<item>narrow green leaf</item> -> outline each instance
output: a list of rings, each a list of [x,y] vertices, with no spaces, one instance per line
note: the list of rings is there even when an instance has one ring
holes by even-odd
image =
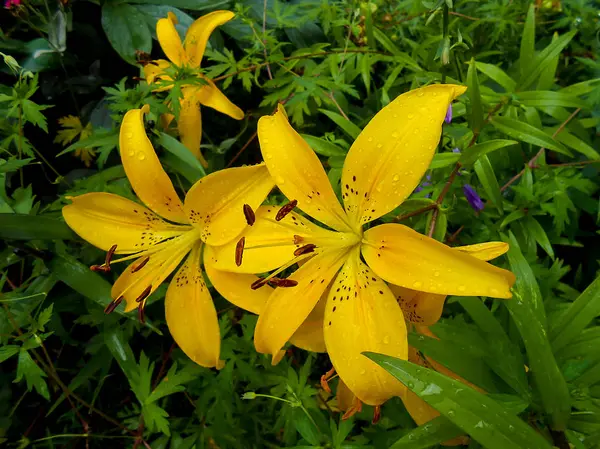
[[[546,252],[554,260],[554,252],[552,246],[544,229],[534,217],[528,216],[525,220],[524,224],[527,230],[529,231],[536,241]]]
[[[345,118],[341,115],[335,112],[324,109],[319,109],[319,111],[327,116],[335,123],[349,136],[354,140],[359,135],[361,131],[359,127]]]
[[[199,161],[181,142],[169,135],[163,132],[159,132],[159,143],[163,148],[181,160],[185,165],[193,170],[196,176],[195,179],[197,180],[207,175],[206,174],[205,169]]]
[[[587,80],[579,83],[573,84],[562,89],[558,92],[565,94],[578,97],[581,96],[586,95],[596,90],[600,85],[600,78],[595,78],[593,79]]]
[[[600,159],[600,154],[595,149],[573,134],[564,129],[556,136],[555,139],[570,148],[585,156],[591,160],[596,160]]]
[[[106,345],[128,380],[134,391],[137,390],[136,380],[138,368],[135,357],[131,348],[120,328],[116,327],[105,332],[104,339]]]
[[[371,59],[369,54],[362,55],[358,55],[360,58],[360,70],[363,83],[367,92],[367,96],[371,95],[370,94],[371,84]]]
[[[372,10],[370,1],[368,1],[364,8],[366,13],[365,18],[365,28],[367,40],[367,45],[375,51],[377,47],[376,44],[376,40],[374,36],[374,28],[372,14]],[[364,55],[367,56],[369,55]]]
[[[425,449],[433,447],[441,443],[459,436],[464,433],[461,429],[456,426],[444,416],[439,416],[425,424],[413,429],[396,441],[389,449]]]
[[[580,99],[575,96],[566,94],[560,92],[544,91],[531,91],[527,92],[522,92],[516,93],[514,99],[527,106],[538,107],[549,107],[554,106],[589,109],[590,105],[585,101]]]
[[[475,65],[475,60],[471,58],[471,62],[469,65],[467,75],[467,82],[471,108],[471,128],[474,133],[478,133],[481,129],[483,125],[483,109],[477,72]]]
[[[554,83],[556,75],[556,71],[558,67],[559,58],[559,54],[556,54],[550,61],[547,68],[540,74],[537,85],[537,91],[543,91],[551,89]],[[555,42],[558,38],[558,34],[556,31],[553,35],[552,42]]]
[[[535,51],[535,4],[531,3],[529,7],[524,27],[520,48],[520,55],[519,62],[521,74],[525,73],[533,62]]]
[[[517,417],[511,414],[487,395],[482,394],[460,382],[429,369],[421,367],[410,362],[379,354],[371,353],[364,354],[380,365],[422,399],[467,433],[474,439],[488,449],[504,449],[508,448],[531,449],[550,449],[553,447],[540,434]]]
[[[314,151],[319,154],[328,157],[335,157],[333,156],[346,157],[346,151],[337,145],[327,140],[313,136],[305,134],[301,134],[301,136]]]
[[[571,31],[561,36],[550,44],[536,56],[528,66],[527,70],[523,72],[518,82],[518,90],[525,90],[529,88],[533,85],[540,75],[551,63],[553,58],[563,50],[577,33],[576,29]]]
[[[529,143],[537,146],[546,148],[569,156],[573,156],[572,153],[557,141],[547,134],[531,125],[511,118],[503,117],[493,117],[491,123],[495,128],[511,137],[521,141]]]
[[[478,178],[485,190],[489,198],[499,211],[501,213],[503,213],[503,206],[502,195],[499,184],[490,161],[486,155],[481,155],[474,164],[474,168]]]
[[[511,140],[495,139],[497,140],[490,140],[482,143],[476,144],[466,149],[462,154],[460,158],[461,165],[468,165],[474,163],[480,156],[485,155],[492,152],[505,147],[517,144],[517,141]]]
[[[570,414],[571,401],[567,384],[557,364],[547,335],[542,300],[538,285],[533,273],[522,254],[515,238],[511,233],[509,237],[510,249],[507,253],[511,268],[517,277],[516,286],[513,290],[513,298],[502,302],[507,308],[522,338],[528,357],[528,364],[541,398],[542,405],[551,422],[552,430],[565,430]]]
[[[504,218],[500,225],[500,229],[504,228],[505,227],[509,224],[526,216],[527,214],[522,210],[515,210],[508,215]]]
[[[600,315],[600,275],[595,280],[569,307],[565,313],[563,313],[557,323],[551,327],[550,333],[553,349],[557,351],[563,348],[579,335],[596,317]]]
[[[382,31],[377,28],[374,28],[374,34],[375,38],[380,45],[386,50],[394,56],[395,63],[401,64],[409,68],[414,71],[418,71],[419,72],[423,70],[417,62],[408,54],[400,50],[388,36],[385,32]]]
[[[429,168],[432,169],[436,169],[454,165],[458,162],[462,155],[455,153],[438,153],[434,155]]]
[[[0,238],[4,239],[25,240],[75,240],[77,237],[63,221],[57,219],[44,216],[39,216],[23,214],[0,214]]]
[[[501,69],[495,65],[479,62],[475,62],[475,65],[478,70],[484,74],[504,88],[507,93],[515,92],[514,91],[516,87],[516,82],[510,77]]]

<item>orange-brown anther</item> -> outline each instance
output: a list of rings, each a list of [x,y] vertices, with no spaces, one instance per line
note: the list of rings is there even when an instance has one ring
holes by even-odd
[[[144,257],[146,258],[142,259],[140,263],[133,268],[132,269],[132,273],[138,272],[140,270],[147,264],[150,259],[149,257]]]
[[[321,387],[327,392],[331,394],[331,389],[329,386],[328,381],[334,376],[335,372],[335,368],[332,367],[332,368],[323,375],[321,376],[320,381]]]
[[[290,279],[271,278],[268,283],[271,283],[277,287],[293,287],[299,284],[298,283],[298,282],[294,280]]]
[[[250,205],[244,203],[243,208],[243,212],[246,219],[247,224],[250,226],[254,224],[256,219],[255,214],[253,210]]]
[[[275,219],[276,221],[280,221],[286,216],[295,208],[297,204],[297,200],[293,200],[288,203],[280,208],[276,215]]]
[[[298,256],[309,253],[314,252],[316,245],[314,244],[307,244],[299,248],[294,251],[294,256]]]
[[[242,262],[243,254],[245,243],[245,237],[242,237],[238,242],[236,245],[235,254],[235,262],[237,266],[241,266]]]
[[[145,308],[144,310],[145,305],[145,301],[143,301],[139,304],[138,309],[138,317],[139,321],[143,324],[145,324]]]
[[[109,314],[113,312],[123,300],[123,297],[119,297],[108,304],[104,310],[105,315],[106,314]]]
[[[265,285],[265,284],[270,281],[263,278],[259,278],[251,284],[251,289],[254,290],[255,290]]]
[[[353,400],[352,406],[348,409],[342,417],[342,420],[346,420],[350,418],[357,413],[359,413],[362,409],[362,402],[355,396]]]
[[[150,284],[140,295],[137,299],[136,297],[136,302],[140,303],[142,302],[149,296],[152,289],[152,287]]]
[[[106,255],[104,264],[100,265],[93,265],[89,268],[95,272],[103,272],[105,273],[110,272],[111,268],[110,267],[110,263],[115,252],[117,248],[117,245],[112,245],[114,246],[111,246]]]
[[[381,405],[376,405],[374,408],[374,416],[373,414],[372,424],[377,424],[381,417]]]

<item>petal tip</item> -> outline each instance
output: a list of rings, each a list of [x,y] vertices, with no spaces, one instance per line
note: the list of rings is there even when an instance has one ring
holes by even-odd
[[[178,20],[175,14],[171,11],[169,11],[167,15],[167,17],[174,25],[178,24]]]
[[[150,111],[150,105],[148,104],[144,104],[141,108],[140,110],[142,114],[148,114]]]

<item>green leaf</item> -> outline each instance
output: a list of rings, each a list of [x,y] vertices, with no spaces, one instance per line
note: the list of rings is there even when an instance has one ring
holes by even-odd
[[[537,146],[546,148],[569,156],[573,156],[571,152],[550,136],[533,126],[515,119],[504,117],[493,117],[491,123],[495,128],[511,137],[521,141],[529,143]]]
[[[159,132],[159,143],[166,150],[181,160],[184,164],[195,173],[195,181],[207,175],[204,168],[197,158],[192,154],[188,148],[179,141],[171,136],[163,132]]]
[[[514,99],[527,106],[538,107],[548,107],[555,106],[589,109],[590,105],[585,101],[574,96],[558,92],[546,91],[531,91],[527,92],[520,92],[515,94]]]
[[[319,154],[327,157],[331,157],[336,156],[345,157],[347,153],[346,151],[337,145],[327,140],[313,136],[305,134],[301,134],[301,136],[314,151]]]
[[[48,132],[46,118],[41,111],[47,108],[47,106],[38,105],[30,100],[24,99],[26,100],[21,100],[21,106],[23,111],[23,115],[25,120],[37,126],[43,130],[47,133]]]
[[[27,390],[31,391],[33,387],[39,394],[47,400],[50,398],[49,392],[45,379],[46,375],[42,369],[35,363],[27,351],[21,349],[19,353],[17,371],[16,377],[14,382],[20,382],[24,377],[27,385]]]
[[[588,287],[569,307],[566,312],[562,314],[555,325],[550,328],[550,336],[554,350],[557,351],[565,347],[581,334],[581,333],[596,317],[600,315],[600,275]]]
[[[515,145],[519,142],[512,140],[495,139],[497,140],[490,140],[482,143],[476,144],[464,150],[464,151],[460,157],[460,161],[462,165],[468,165],[474,163],[480,156],[485,155],[492,152],[507,146]]]
[[[428,169],[434,169],[441,168],[453,165],[457,163],[461,157],[461,155],[457,153],[438,153],[434,155],[434,156]]]
[[[81,148],[86,148],[111,147],[117,147],[119,139],[119,132],[117,128],[108,132],[101,132],[95,133],[91,136],[85,139],[75,142],[56,155],[57,157]]]
[[[425,449],[433,447],[441,443],[459,436],[464,432],[445,417],[443,416],[438,416],[425,424],[411,430],[392,445],[388,449]]]
[[[522,74],[518,82],[518,90],[524,90],[530,88],[538,78],[541,73],[545,71],[552,62],[553,58],[561,52],[565,48],[578,31],[572,30],[552,42],[534,58],[532,59],[531,64],[528,64],[527,69]]]
[[[511,448],[552,449],[551,445],[532,428],[517,417],[511,414],[488,396],[480,393],[460,382],[429,369],[421,367],[410,362],[379,354],[371,353],[364,354],[381,366],[418,396],[467,433],[474,439],[488,449],[502,449]]]
[[[520,251],[517,241],[511,232],[509,237],[510,249],[507,254],[511,268],[517,278],[516,288],[513,289],[513,298],[503,302],[510,314],[521,336],[527,353],[530,371],[539,392],[544,410],[550,419],[552,430],[563,431],[570,416],[571,400],[567,384],[557,364],[547,335],[542,300],[538,285],[533,273]]]
[[[17,157],[11,157],[5,161],[0,160],[0,174],[4,173],[8,173],[14,171],[27,165],[35,159],[33,158],[18,159]]]
[[[77,237],[63,221],[48,217],[23,214],[0,214],[0,238],[4,239],[25,240],[75,240]]]
[[[596,160],[600,159],[600,154],[592,147],[577,137],[573,134],[564,129],[554,138],[568,147],[587,157],[588,159],[592,160]]]
[[[543,91],[551,89],[554,83],[556,75],[556,71],[558,67],[559,59],[559,54],[556,54],[550,61],[547,68],[540,74],[537,85],[537,91]],[[558,34],[556,31],[553,35],[552,42],[555,42],[558,38]]]
[[[5,345],[1,347],[0,348],[0,363],[1,363],[8,359],[19,352],[20,348],[19,346],[13,345]]]
[[[568,86],[560,90],[559,93],[561,93],[577,97],[585,95],[595,91],[600,85],[600,78],[596,78],[588,80]]]
[[[485,190],[489,198],[499,211],[501,213],[503,213],[503,208],[502,193],[491,163],[486,155],[481,155],[474,164],[474,168],[478,178]]]
[[[137,387],[134,376],[138,369],[134,354],[121,329],[117,328],[113,328],[104,332],[104,341],[112,355],[119,365],[132,387],[132,390]]]
[[[151,393],[145,402],[148,403],[154,402],[165,396],[185,390],[184,384],[197,378],[200,370],[198,366],[189,364],[184,368],[178,371],[175,363],[169,370],[167,374]]]
[[[408,54],[400,50],[388,36],[385,32],[382,31],[375,27],[374,32],[375,38],[380,45],[386,50],[393,55],[396,63],[408,67],[414,71],[418,71],[419,72],[423,71],[419,64]]]
[[[520,55],[519,62],[521,74],[525,73],[532,63],[534,58],[535,50],[535,4],[531,3],[529,7],[524,27],[520,48]]]
[[[554,260],[554,252],[552,246],[544,229],[534,217],[529,216],[524,220],[524,224],[526,228],[532,235],[536,241],[546,252]]]
[[[128,3],[134,4],[153,5],[166,5],[178,8],[199,11],[206,10],[227,9],[227,7],[231,6],[231,0],[128,0]]]
[[[472,58],[468,68],[467,76],[468,94],[469,94],[471,109],[471,128],[474,133],[478,134],[483,125],[483,109],[477,72],[475,65],[475,60]]]
[[[349,136],[354,139],[361,133],[361,129],[353,123],[348,120],[341,115],[335,112],[324,109],[319,109],[319,111],[327,116],[335,123]]]
[[[112,46],[123,59],[131,64],[136,65],[136,51],[150,52],[152,48],[152,40],[150,31],[146,23],[144,14],[139,11],[134,7],[126,3],[116,3],[106,2],[102,7],[102,26]]]
[[[507,93],[510,93],[514,91],[516,87],[516,82],[510,77],[501,69],[495,65],[479,62],[475,62],[475,65],[478,70],[484,74],[504,88]]]

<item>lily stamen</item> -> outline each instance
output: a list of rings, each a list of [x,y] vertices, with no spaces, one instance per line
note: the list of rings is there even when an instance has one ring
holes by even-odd
[[[293,259],[279,268],[268,276],[264,278],[259,279],[251,284],[251,289],[255,290],[261,287],[270,281],[274,278],[279,274],[291,266],[305,259],[314,256],[310,253],[308,254],[303,254]]]
[[[374,413],[372,421],[372,424],[377,424],[381,417],[381,405],[378,405],[374,406]]]
[[[238,267],[241,266],[242,262],[243,254],[245,243],[245,237],[243,237],[237,242],[235,252],[235,262]]]
[[[138,303],[140,303],[146,299],[149,296],[152,289],[152,285],[149,285],[140,295],[135,301]]]
[[[95,272],[103,272],[105,273],[110,272],[110,264],[113,256],[117,248],[117,245],[112,245],[114,246],[111,246],[106,255],[104,264],[100,265],[94,265],[90,266],[90,270],[94,271]]]
[[[144,301],[140,303],[138,307],[138,317],[139,321],[143,324],[145,324],[145,312],[144,308],[145,304],[145,301]]]
[[[108,315],[109,314],[113,312],[120,304],[124,298],[121,296],[119,297],[108,304],[104,310],[104,313]]]
[[[297,200],[293,200],[281,207],[277,213],[275,219],[276,221],[280,221],[286,216],[295,208],[297,204]]]
[[[133,268],[131,272],[134,273],[138,272],[140,270],[149,262],[150,258],[151,257],[146,256],[138,265]]]
[[[332,379],[335,375],[336,372],[334,367],[333,367],[323,375],[321,376],[320,381],[321,386],[324,390],[330,394],[332,393],[331,389],[329,386],[328,381]]]
[[[298,256],[314,252],[317,246],[314,244],[307,244],[299,248],[294,251],[294,256]]]
[[[298,285],[298,282],[294,280],[290,279],[283,279],[275,277],[268,282],[272,284],[277,287],[281,287],[285,288],[288,287],[293,287]]]
[[[255,223],[256,219],[255,214],[251,206],[247,204],[243,204],[243,212],[246,219],[247,225],[251,226]]]

